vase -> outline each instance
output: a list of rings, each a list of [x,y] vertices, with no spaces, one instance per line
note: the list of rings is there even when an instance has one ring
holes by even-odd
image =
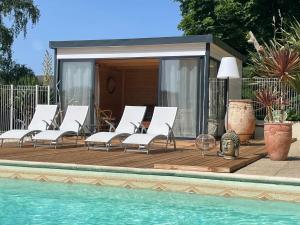
[[[234,130],[238,135],[240,139],[241,144],[249,143],[247,142],[253,137],[255,130],[255,123],[256,121],[253,108],[252,101],[250,100],[244,99],[246,100],[229,100],[228,115],[229,115],[228,120],[228,127],[226,126],[226,130]],[[225,124],[226,125],[226,121]]]
[[[292,140],[292,123],[265,123],[264,126],[264,137],[266,148],[266,149],[271,160],[280,161],[282,161],[287,159]]]

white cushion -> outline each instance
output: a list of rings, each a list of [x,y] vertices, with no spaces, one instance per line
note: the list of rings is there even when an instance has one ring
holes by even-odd
[[[110,141],[114,138],[122,134],[123,133],[113,132],[101,132],[94,134],[89,137],[84,141],[89,142],[99,142],[99,143],[103,142],[105,143]]]
[[[0,139],[21,139],[28,134],[34,131],[28,130],[11,130],[9,131],[8,131],[0,135]]]

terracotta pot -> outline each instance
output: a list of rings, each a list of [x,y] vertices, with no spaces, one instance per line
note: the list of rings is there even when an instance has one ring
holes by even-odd
[[[246,100],[230,100],[228,110],[229,114],[228,121],[228,129],[232,129],[233,130],[239,135],[241,144],[242,143],[247,143],[252,136],[254,135],[255,129],[255,121],[256,121],[253,108],[252,101],[250,100],[244,99]],[[225,121],[226,131],[227,129],[226,123]]]
[[[266,149],[271,160],[281,161],[282,160],[286,160],[288,155],[292,139],[292,123],[265,123],[264,126],[264,137],[266,148]]]

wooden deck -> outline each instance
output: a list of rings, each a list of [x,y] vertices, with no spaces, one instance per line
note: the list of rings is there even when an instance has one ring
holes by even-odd
[[[21,148],[4,146],[0,151],[0,159],[11,160],[42,162],[67,163],[87,165],[112,166],[119,167],[148,168],[176,170],[201,171],[231,173],[265,156],[266,154],[264,146],[261,142],[254,142],[246,146],[241,146],[240,151],[240,157],[235,160],[226,160],[216,155],[218,147],[203,157],[199,151],[195,150],[194,141],[185,141],[177,141],[177,151],[170,151],[166,152],[158,151],[154,151],[148,155],[141,153],[126,153],[121,150],[113,150],[109,152],[88,150],[86,147],[72,147],[56,149],[51,149],[44,147],[42,147],[35,149],[30,146],[25,146]]]

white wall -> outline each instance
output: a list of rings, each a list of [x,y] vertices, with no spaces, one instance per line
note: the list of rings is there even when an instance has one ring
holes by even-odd
[[[66,48],[57,48],[57,59],[76,59],[99,58],[97,59],[106,58],[141,58],[145,57],[178,56],[197,56],[205,54],[205,43],[189,43],[185,44],[174,44],[154,45],[132,46],[114,46],[92,47],[88,47]]]

